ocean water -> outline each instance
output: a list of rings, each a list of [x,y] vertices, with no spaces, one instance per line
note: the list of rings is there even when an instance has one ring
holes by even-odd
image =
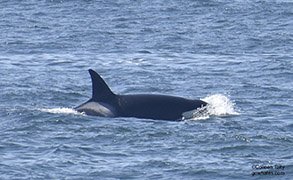
[[[293,179],[293,80],[293,2],[284,0],[253,1],[199,0],[149,1],[135,0],[115,1],[86,1],[28,0],[26,1],[1,1],[0,6],[0,129],[0,179],[101,179],[105,180],[126,179],[286,179]],[[122,94],[148,93],[173,95],[188,98],[205,100],[212,105],[205,116],[193,118],[178,122],[130,118],[112,118],[88,116],[75,112],[73,108],[88,100],[91,95],[91,82],[87,69],[95,69],[105,80],[115,93]]]

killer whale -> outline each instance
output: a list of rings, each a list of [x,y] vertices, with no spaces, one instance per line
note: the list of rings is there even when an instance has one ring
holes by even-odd
[[[120,95],[113,93],[112,91],[100,75],[90,68],[89,71],[92,82],[92,98],[86,102],[74,108],[76,111],[84,113],[88,115],[100,116],[109,117],[132,117],[148,119],[167,120],[182,120],[183,114],[190,111],[196,110],[200,108],[204,107],[208,104],[206,102],[199,100],[192,100],[174,96],[151,94],[142,94]]]

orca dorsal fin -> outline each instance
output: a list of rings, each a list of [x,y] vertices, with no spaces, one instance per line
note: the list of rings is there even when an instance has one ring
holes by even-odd
[[[92,100],[97,101],[101,101],[106,100],[110,98],[110,99],[116,95],[111,91],[111,90],[106,83],[100,76],[100,75],[93,70],[91,69],[89,69],[89,71],[92,81]]]

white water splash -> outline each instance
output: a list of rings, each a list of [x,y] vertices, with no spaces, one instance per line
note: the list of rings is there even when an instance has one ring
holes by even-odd
[[[77,111],[73,109],[69,108],[54,108],[50,109],[36,109],[39,111],[51,113],[56,114],[73,114],[80,115],[83,113],[80,113]]]
[[[235,110],[235,103],[232,101],[227,97],[221,94],[216,94],[207,97],[203,99],[202,100],[208,103],[208,105],[207,109],[209,114],[212,115],[218,116],[225,115],[237,115],[241,114],[237,112]]]
[[[210,116],[218,116],[233,115],[237,115],[241,114],[239,113],[235,110],[235,103],[228,98],[228,97],[221,94],[214,94],[216,95],[211,95],[202,99],[200,100],[202,100],[208,103],[208,104],[206,107],[200,108],[194,111],[193,110],[192,116],[194,117],[188,119],[189,120],[204,120],[210,118]],[[184,118],[185,119],[187,119],[188,118]]]

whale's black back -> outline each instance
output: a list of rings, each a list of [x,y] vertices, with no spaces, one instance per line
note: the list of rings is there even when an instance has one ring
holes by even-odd
[[[119,104],[121,109],[121,116],[129,117],[146,118],[151,119],[174,120],[181,120],[182,116],[182,113],[196,109],[206,105],[205,101],[197,100],[191,100],[179,97],[162,95],[146,94],[139,94],[135,95],[126,95],[118,96],[119,100]]]

